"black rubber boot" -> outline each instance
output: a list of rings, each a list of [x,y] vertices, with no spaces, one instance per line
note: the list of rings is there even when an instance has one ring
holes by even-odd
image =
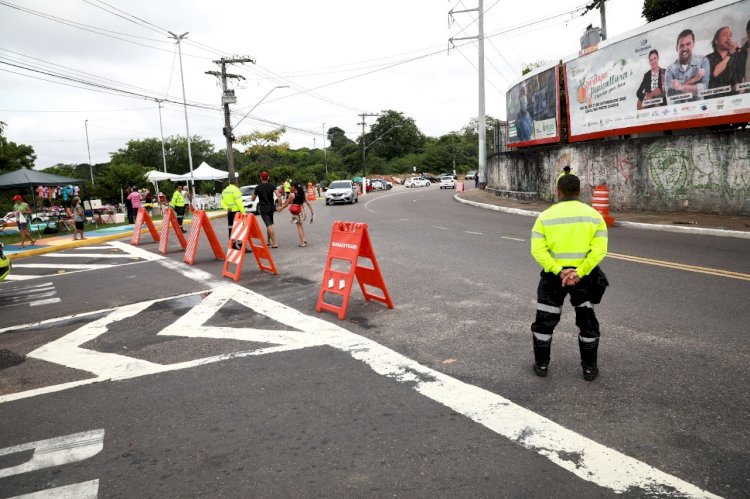
[[[597,366],[597,356],[599,340],[598,338],[591,342],[584,342],[579,337],[579,347],[581,358],[581,363],[583,370],[583,378],[587,381],[593,381],[598,376],[599,370]]]
[[[548,372],[548,365],[550,360],[551,346],[551,338],[548,340],[540,340],[532,333],[534,355],[535,359],[535,362],[533,367],[535,374],[541,377],[546,377]]]

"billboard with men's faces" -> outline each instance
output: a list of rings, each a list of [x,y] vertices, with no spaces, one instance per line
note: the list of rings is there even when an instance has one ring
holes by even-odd
[[[614,135],[750,121],[750,59],[748,55],[748,39],[750,35],[750,0],[719,0],[693,8],[644,26],[644,31],[629,34],[590,52],[570,59],[564,65],[568,118],[569,141],[578,141]]]

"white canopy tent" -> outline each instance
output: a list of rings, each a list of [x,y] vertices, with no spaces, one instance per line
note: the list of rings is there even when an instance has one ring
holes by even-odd
[[[222,180],[228,178],[228,172],[217,169],[212,167],[205,162],[203,162],[198,168],[193,171],[192,177],[195,181],[206,180]],[[192,178],[190,172],[185,174],[177,176],[171,179],[174,181],[188,181]]]
[[[154,183],[160,181],[167,180],[171,180],[181,176],[180,175],[168,173],[156,170],[151,171],[147,172],[146,177],[148,181]]]

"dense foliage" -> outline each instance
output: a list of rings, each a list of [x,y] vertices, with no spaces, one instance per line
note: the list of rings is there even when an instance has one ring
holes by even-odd
[[[478,160],[476,119],[472,120],[460,130],[435,138],[427,136],[420,131],[414,120],[397,111],[389,110],[383,112],[370,126],[364,137],[348,138],[342,128],[334,126],[327,129],[326,150],[305,148],[293,149],[283,139],[286,130],[257,131],[237,137],[234,150],[234,165],[241,185],[257,184],[261,171],[268,171],[273,182],[281,182],[287,178],[302,182],[326,182],[363,175],[362,140],[365,148],[365,166],[367,175],[407,175],[417,171],[437,174],[454,170],[460,174],[476,168]],[[183,174],[189,171],[186,137],[170,137],[165,140],[164,157],[160,138],[132,139],[123,147],[112,153],[110,162],[93,166],[94,186],[89,180],[91,175],[89,165],[57,165],[44,171],[87,180],[85,190],[93,197],[100,198],[106,202],[120,202],[121,189],[128,185],[153,189],[144,176],[150,170],[163,171],[166,156],[166,170],[170,173]],[[216,151],[210,141],[196,136],[191,138],[191,147],[194,169],[204,161],[215,168],[227,170],[226,150]],[[213,193],[223,189],[220,182],[196,182],[196,191],[200,193]],[[173,182],[159,182],[159,189],[170,197],[174,189]],[[487,144],[491,147],[494,118],[487,117]],[[33,149],[29,147],[31,156],[26,155],[28,166],[33,166]],[[17,157],[11,171],[23,162]]]
[[[642,15],[648,22],[652,22],[667,16],[701,4],[706,3],[711,0],[644,0],[642,11]]]

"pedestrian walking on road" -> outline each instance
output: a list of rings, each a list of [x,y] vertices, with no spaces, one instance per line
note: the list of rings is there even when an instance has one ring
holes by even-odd
[[[578,340],[584,380],[593,381],[598,375],[597,355],[600,335],[599,323],[594,312],[594,305],[599,303],[607,285],[606,277],[598,266],[607,253],[608,237],[607,227],[601,215],[591,207],[579,201],[580,179],[571,173],[560,177],[557,182],[558,202],[541,213],[534,224],[531,234],[531,254],[542,267],[541,278],[538,285],[536,318],[531,326],[535,362],[533,368],[538,377],[547,376],[553,332],[560,319],[565,296],[569,294],[571,303],[575,309],[576,323],[580,331]]]
[[[286,202],[282,205],[281,210],[288,206],[291,216],[292,214],[291,222],[296,224],[297,229],[300,242],[299,247],[306,247],[307,245],[304,232],[303,223],[306,218],[306,213],[304,207],[305,203],[310,211],[310,223],[313,223],[314,214],[313,210],[306,197],[304,189],[301,184],[297,183],[294,187],[294,194],[286,198]]]
[[[32,236],[29,230],[31,219],[32,210],[19,193],[11,198],[15,202],[13,209],[15,216],[17,227],[21,236],[20,247],[23,248],[25,244],[25,240],[29,238],[31,246],[35,245],[36,241]]]
[[[88,239],[84,236],[85,218],[85,214],[80,198],[76,196],[73,199],[72,213],[75,226],[75,232],[73,237],[73,241],[79,239],[83,240]]]
[[[128,219],[130,224],[134,224],[134,214],[137,213],[142,206],[142,196],[140,192],[136,189],[132,187],[129,187],[130,193],[128,194],[126,199],[130,202],[130,209],[128,213]]]
[[[258,210],[264,223],[267,228],[267,241],[271,248],[278,248],[275,232],[273,228],[274,220],[274,214],[277,210],[277,206],[280,206],[280,199],[275,196],[276,186],[269,182],[269,174],[264,171],[260,173],[261,183],[255,189],[252,196],[252,201],[258,200]]]
[[[233,177],[221,193],[221,208],[227,210],[227,220],[229,236],[230,241],[236,213],[245,214],[245,208],[242,199],[242,194],[237,185],[237,180]],[[241,242],[235,242],[234,249],[241,249]]]

